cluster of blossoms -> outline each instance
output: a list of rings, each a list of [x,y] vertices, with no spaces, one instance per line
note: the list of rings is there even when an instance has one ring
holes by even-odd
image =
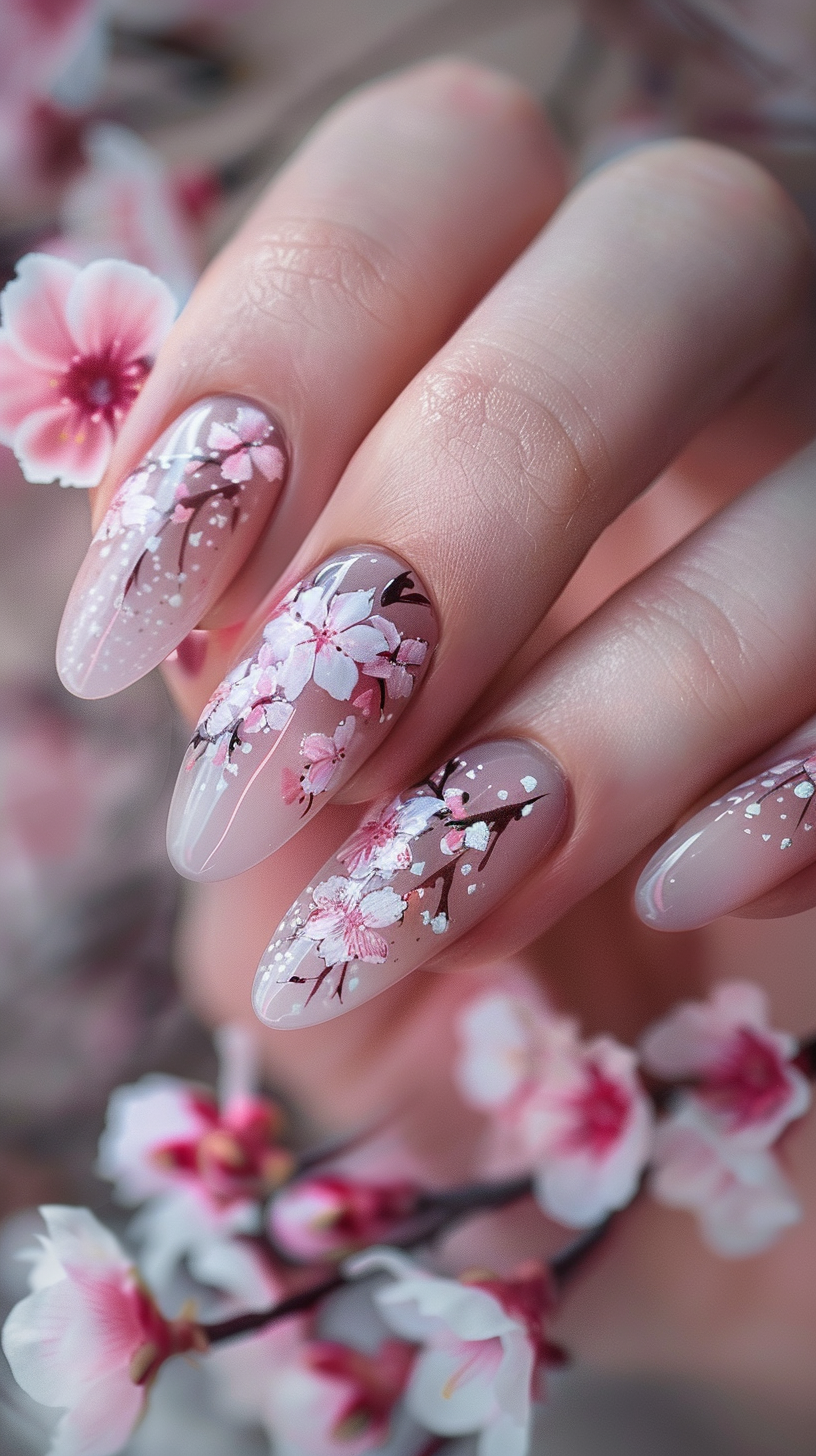
[[[422,665],[429,649],[426,641],[402,637],[392,622],[374,611],[374,589],[336,592],[337,574],[331,574],[317,585],[292,589],[265,627],[258,648],[227,675],[203,710],[192,742],[218,767],[237,774],[232,758],[237,749],[251,750],[249,738],[257,734],[283,731],[291,718],[295,704],[310,682],[336,702],[349,702],[364,721],[372,717],[377,700],[382,714],[387,697],[408,697],[415,681],[408,668]],[[304,735],[299,749],[305,765],[299,775],[284,769],[281,791],[285,804],[302,803],[308,811],[315,796],[327,791],[346,755],[360,721],[354,712],[346,715],[330,735],[317,732]],[[377,682],[377,689],[367,685],[361,678]]]
[[[200,1358],[224,1411],[267,1432],[274,1449],[290,1456],[357,1456],[382,1449],[429,1456],[457,1436],[475,1436],[478,1456],[526,1456],[534,1403],[543,1397],[545,1371],[565,1359],[546,1331],[567,1275],[646,1180],[655,1196],[669,1205],[696,1210],[708,1245],[729,1256],[758,1252],[800,1215],[773,1146],[809,1105],[813,1049],[770,1027],[764,997],[753,985],[719,985],[707,1001],[681,1004],[644,1033],[637,1054],[604,1036],[582,1043],[575,1024],[527,994],[481,993],[461,1014],[457,1083],[466,1102],[488,1114],[495,1140],[520,1155],[524,1175],[455,1189],[427,1190],[411,1177],[373,1177],[365,1139],[298,1157],[282,1144],[282,1112],[257,1091],[253,1043],[242,1028],[225,1028],[218,1036],[221,1070],[218,1093],[169,1077],[148,1077],[113,1094],[98,1164],[121,1203],[141,1206],[128,1232],[137,1260],[85,1209],[44,1207],[45,1234],[31,1256],[30,1293],[10,1312],[2,1345],[17,1381],[36,1400],[62,1409],[51,1456],[113,1456],[129,1439],[163,1363],[178,1353]],[[499,1208],[531,1194],[560,1223],[589,1229],[547,1267],[533,1263],[500,1278],[482,1270],[451,1276],[433,1268],[432,1239],[482,1208]]]
[[[795,1038],[770,1026],[765,994],[753,985],[735,982],[717,985],[707,1001],[683,1003],[645,1031],[635,1052],[605,1035],[583,1043],[575,1023],[532,999],[491,992],[473,1002],[462,1016],[457,1082],[465,1101],[490,1115],[496,1149],[512,1150],[534,1173],[536,1199],[547,1214],[570,1227],[589,1226],[630,1202],[646,1173],[649,1191],[662,1203],[696,1212],[706,1244],[719,1254],[735,1257],[761,1252],[802,1215],[774,1148],[787,1126],[806,1112],[812,1096]]]

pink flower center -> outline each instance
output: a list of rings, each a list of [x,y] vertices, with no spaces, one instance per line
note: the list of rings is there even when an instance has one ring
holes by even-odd
[[[744,1127],[755,1121],[772,1117],[786,1101],[790,1092],[783,1061],[775,1048],[748,1028],[740,1028],[736,1034],[732,1051],[719,1066],[710,1073],[699,1095],[715,1110],[728,1117],[736,1127]]]
[[[94,425],[102,420],[112,427],[127,413],[139,392],[150,369],[150,363],[143,358],[125,362],[109,352],[98,355],[75,355],[62,380],[63,400],[71,404]]]
[[[625,1126],[629,1112],[629,1100],[620,1085],[604,1075],[596,1064],[590,1063],[587,1068],[587,1084],[576,1098],[573,1105],[577,1115],[577,1125],[570,1139],[571,1148],[588,1152],[595,1157],[604,1157],[618,1140]]]

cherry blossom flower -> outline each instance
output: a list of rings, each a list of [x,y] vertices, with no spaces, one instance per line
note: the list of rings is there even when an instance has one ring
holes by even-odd
[[[649,1191],[665,1206],[693,1211],[698,1217],[701,1235],[711,1251],[725,1257],[737,1258],[758,1254],[772,1245],[784,1230],[802,1219],[802,1209],[773,1154],[763,1148],[745,1148],[736,1138],[718,1136],[709,1118],[687,1099],[674,1114],[661,1121],[656,1132]]]
[[[314,908],[299,933],[319,943],[316,948],[328,967],[353,959],[381,965],[386,959],[389,951],[388,941],[376,931],[398,922],[406,910],[406,901],[388,886],[368,891],[365,882],[356,882],[341,876],[333,876],[316,887],[313,893]]]
[[[112,539],[132,527],[143,528],[149,524],[160,519],[161,513],[154,498],[146,488],[150,479],[150,472],[146,470],[130,475],[120,487],[103,519],[96,536],[97,541]]]
[[[253,1058],[242,1028],[222,1028],[218,1039],[222,1065],[221,1105],[208,1090],[169,1076],[149,1075],[136,1085],[117,1088],[110,1100],[106,1127],[100,1142],[97,1171],[113,1183],[117,1200],[131,1206],[151,1200],[134,1228],[145,1243],[144,1266],[153,1282],[162,1287],[176,1262],[190,1249],[224,1234],[256,1232],[260,1223],[260,1203],[292,1170],[292,1155],[278,1143],[282,1117],[275,1105],[255,1094]]]
[[[265,1416],[277,1450],[282,1446],[307,1456],[358,1456],[381,1447],[388,1438],[392,1415],[410,1374],[414,1352],[412,1346],[400,1340],[387,1340],[371,1355],[331,1341],[315,1340],[305,1342],[291,1359],[269,1369]]]
[[[433,796],[418,796],[405,800],[398,798],[375,805],[338,853],[338,858],[354,879],[376,874],[386,880],[399,871],[410,868],[413,860],[413,842],[426,831],[430,822],[440,811],[439,801]]]
[[[479,1433],[478,1456],[527,1456],[534,1381],[551,1352],[543,1331],[543,1319],[552,1302],[548,1283],[541,1271],[502,1281],[480,1276],[458,1280],[433,1276],[397,1250],[382,1247],[354,1257],[345,1266],[353,1276],[383,1270],[394,1280],[374,1292],[374,1301],[385,1323],[399,1336],[422,1346],[406,1391],[406,1405],[413,1416],[429,1430],[446,1437]]]
[[[497,990],[478,997],[467,1005],[459,1017],[457,1027],[461,1050],[455,1068],[455,1078],[462,1097],[468,1105],[513,1116],[526,1095],[534,1091],[537,1074],[544,1073],[548,1059],[559,1055],[563,1047],[572,1048],[577,1028],[572,1020],[554,1015],[532,999]]]
[[[341,1174],[329,1172],[302,1179],[284,1188],[273,1198],[269,1213],[269,1226],[276,1244],[288,1255],[307,1261],[347,1255],[353,1250],[381,1240],[399,1223],[404,1221],[415,1208],[419,1192],[416,1186],[407,1182],[375,1183],[351,1179]]]
[[[264,412],[250,407],[240,406],[231,425],[216,423],[211,425],[207,441],[208,448],[225,454],[220,471],[223,478],[236,484],[251,480],[256,469],[270,482],[282,478],[285,466],[284,455],[276,446],[264,442],[272,432],[272,427]]]
[[[303,739],[300,751],[306,762],[306,766],[299,778],[289,770],[283,773],[283,797],[285,803],[292,803],[301,798],[312,797],[327,790],[344,758],[356,726],[356,719],[351,715],[339,724],[332,737],[318,733],[308,734]]]
[[[17,277],[3,289],[0,337],[0,442],[12,446],[26,479],[37,483],[59,479],[63,485],[92,486],[99,482],[109,459],[114,437],[137,395],[172,322],[177,306],[166,284],[142,268],[118,260],[100,260],[80,269],[66,261],[41,254],[28,254],[17,265]]]
[[[269,622],[264,630],[264,638],[280,667],[279,681],[287,701],[295,702],[313,674],[315,683],[339,702],[349,699],[359,680],[359,664],[370,660],[388,648],[383,632],[366,622],[373,603],[373,590],[339,593],[329,598],[321,587],[312,587],[291,599],[280,613]]]
[[[228,755],[228,739],[237,727],[244,735],[269,730],[281,730],[288,723],[293,711],[292,705],[277,697],[277,671],[262,649],[258,656],[245,659],[232,669],[214,691],[201,713],[197,726],[197,732],[202,740],[207,742],[217,765],[224,762]]]
[[[653,1119],[651,1105],[638,1078],[636,1054],[608,1037],[599,1037],[587,1044],[564,1041],[557,1055],[551,1056],[519,1110],[519,1130],[525,1147],[534,1162],[536,1197],[543,1210],[562,1223],[576,1227],[590,1226],[631,1201],[651,1150]]]
[[[14,1307],[3,1328],[2,1344],[16,1381],[27,1393],[42,1404],[65,1408],[51,1447],[52,1456],[110,1456],[124,1445],[145,1409],[149,1386],[163,1362],[173,1354],[207,1347],[203,1332],[190,1320],[169,1321],[163,1317],[117,1240],[87,1209],[50,1206],[41,1208],[48,1235],[41,1237],[41,1250],[32,1256],[31,1293]]]
[[[428,644],[420,639],[403,639],[395,625],[389,619],[376,615],[370,618],[371,625],[381,631],[387,643],[387,653],[363,664],[362,671],[365,675],[381,679],[390,698],[410,697],[415,682],[407,667],[422,665],[427,654]]]
[[[799,1049],[793,1036],[770,1028],[767,997],[760,988],[749,983],[733,982],[717,985],[706,1002],[683,1002],[644,1034],[640,1048],[644,1067],[670,1081],[693,1081],[695,1085],[682,1096],[710,1120],[714,1129],[747,1149],[770,1147],[790,1122],[804,1114],[811,1102],[811,1090],[806,1076],[792,1063]]]

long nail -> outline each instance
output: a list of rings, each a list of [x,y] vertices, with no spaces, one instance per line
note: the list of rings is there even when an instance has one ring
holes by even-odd
[[[158,665],[197,624],[205,611],[218,599],[257,541],[280,494],[288,466],[286,443],[278,426],[260,406],[237,396],[214,396],[191,406],[170,426],[117,491],[82,564],[64,612],[57,648],[57,667],[64,685],[77,696],[99,698],[119,691]]]
[[[816,753],[811,749],[762,771],[714,801],[680,828],[655,854],[639,879],[635,904],[642,920],[660,930],[684,930],[700,927],[747,904],[783,882],[816,859],[816,807],[810,803],[816,793]]]
[[[253,993],[255,1012],[263,1022],[282,1029],[320,1024],[355,1008],[401,979],[479,921],[523,879],[560,836],[566,822],[567,792],[562,770],[549,754],[527,742],[507,740],[484,743],[456,756],[409,791],[374,808],[293,905],[271,939],[259,967]]]
[[[261,861],[281,846],[324,806],[382,741],[408,703],[430,660],[438,635],[435,612],[420,579],[404,562],[377,548],[361,547],[337,552],[290,591],[205,706],[182,767],[170,812],[167,843],[171,859],[181,873],[192,879],[225,879]]]

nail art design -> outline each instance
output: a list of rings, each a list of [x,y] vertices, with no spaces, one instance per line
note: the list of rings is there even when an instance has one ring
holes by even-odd
[[[816,860],[816,807],[811,802],[816,794],[816,753],[808,750],[800,757],[791,757],[762,771],[714,801],[683,826],[655,854],[640,877],[636,893],[636,906],[641,919],[659,929],[676,930],[697,928],[752,901]]]
[[[294,904],[268,945],[256,977],[252,1001],[259,1019],[278,1028],[319,1024],[358,1006],[401,979],[479,921],[512,890],[559,837],[566,821],[567,797],[563,773],[549,754],[529,743],[511,740],[482,744],[454,758],[404,794],[375,806]]]
[[[337,553],[292,589],[205,706],[188,750],[171,807],[168,840],[170,856],[180,872],[194,879],[224,879],[261,861],[293,836],[328,800],[374,750],[402,712],[429,663],[438,636],[434,609],[416,574],[387,552],[365,547]]]
[[[195,626],[205,611],[217,600],[256,542],[280,494],[287,470],[287,451],[281,431],[263,410],[246,399],[220,396],[198,402],[178,418],[117,491],[87,553],[65,608],[57,649],[57,667],[65,686],[79,697],[94,698],[115,693],[156,667]]]

